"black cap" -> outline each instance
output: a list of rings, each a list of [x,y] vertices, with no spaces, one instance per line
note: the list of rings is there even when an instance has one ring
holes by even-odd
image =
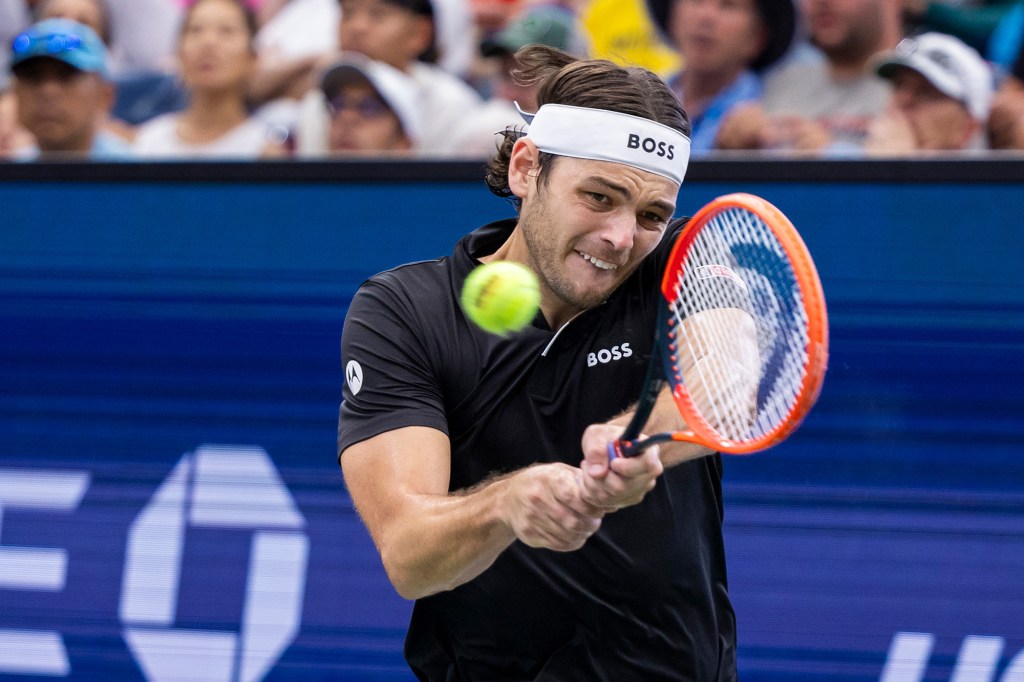
[[[419,15],[434,17],[434,8],[431,0],[384,0],[390,4],[401,7]]]
[[[763,50],[750,64],[751,68],[756,71],[764,70],[780,59],[788,50],[793,40],[796,29],[796,11],[792,0],[756,0],[758,11],[769,32],[768,42]],[[672,5],[681,0],[647,0],[647,8],[651,17],[663,36],[668,36],[668,20]]]

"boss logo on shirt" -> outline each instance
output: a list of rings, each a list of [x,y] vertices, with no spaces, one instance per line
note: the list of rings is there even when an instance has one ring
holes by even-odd
[[[587,358],[587,367],[593,367],[599,364],[605,364],[625,358],[631,357],[633,353],[629,343],[624,343],[620,345],[613,346],[609,349],[602,349],[595,352],[588,353]]]
[[[627,144],[627,148],[634,149],[641,149],[645,152],[654,154],[659,157],[664,157],[670,160],[674,158],[674,146],[663,141],[658,141],[652,138],[641,138],[636,134],[629,134]]]

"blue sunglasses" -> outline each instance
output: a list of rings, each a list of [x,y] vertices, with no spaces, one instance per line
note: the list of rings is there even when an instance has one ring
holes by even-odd
[[[53,33],[46,35],[31,35],[27,32],[19,34],[14,40],[12,46],[15,55],[34,54],[49,54],[54,55],[83,49],[83,39],[78,35],[66,33]]]

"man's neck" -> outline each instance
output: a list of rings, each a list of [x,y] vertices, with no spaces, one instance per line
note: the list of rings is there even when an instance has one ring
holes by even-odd
[[[49,145],[43,141],[38,141],[38,151],[41,158],[57,159],[62,158],[73,158],[87,156],[92,152],[95,137],[97,133],[94,131],[86,135],[78,136],[72,139],[63,141],[57,144]]]
[[[830,59],[828,63],[832,80],[839,81],[848,81],[857,79],[867,73],[870,55],[863,58],[841,59]]]
[[[874,57],[882,51],[894,49],[901,38],[901,29],[899,25],[882,27],[881,32],[872,45],[863,46],[858,51],[850,48],[839,51],[826,52],[830,73],[835,80],[850,80],[858,78],[869,72]]]

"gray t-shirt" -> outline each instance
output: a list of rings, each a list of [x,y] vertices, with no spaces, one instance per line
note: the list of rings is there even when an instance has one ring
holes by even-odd
[[[824,59],[810,61],[801,60],[783,66],[766,77],[763,100],[764,110],[770,115],[793,114],[816,120],[824,125],[833,137],[833,148],[840,151],[844,148],[859,149],[864,143],[871,120],[885,109],[891,95],[891,88],[887,81],[869,71],[855,78],[840,81],[833,78]]]

